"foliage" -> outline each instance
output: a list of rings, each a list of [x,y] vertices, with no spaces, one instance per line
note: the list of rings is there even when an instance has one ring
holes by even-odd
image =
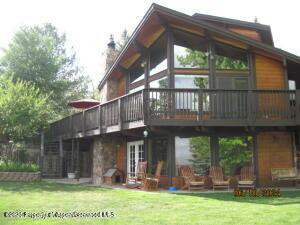
[[[208,59],[209,61],[208,53],[202,52],[203,51],[194,50],[187,48],[185,49],[186,53],[185,55],[177,55],[177,59],[182,66],[188,66],[192,68],[203,69],[208,69]],[[217,69],[239,70],[247,69],[248,66],[246,61],[239,59],[231,58],[226,56],[216,55],[216,57],[215,64]]]
[[[128,34],[127,29],[124,29],[121,35],[120,40],[117,41],[116,48],[117,52],[121,52],[122,50],[129,40],[130,36]]]
[[[203,136],[199,137],[195,137],[191,138],[190,146],[191,148],[192,157],[190,160],[190,161],[193,165],[194,170],[198,173],[201,174],[206,174],[209,166],[210,164],[210,157],[211,159],[210,153],[211,155],[210,148],[210,144],[209,137]]]
[[[23,140],[27,138],[31,137],[39,130],[46,127],[48,122],[51,118],[52,114],[51,115],[52,110],[50,105],[48,103],[48,95],[42,94],[38,88],[27,82],[23,81],[19,81],[13,82],[9,79],[5,79],[1,78],[0,81],[0,137],[6,141],[10,140],[17,141]]]
[[[25,163],[19,162],[7,161],[9,162],[0,161],[0,172],[38,172],[39,170],[39,165],[31,163]]]
[[[204,77],[195,77],[194,80],[194,84],[201,89],[205,89],[208,88],[208,79]]]
[[[231,175],[236,174],[236,170],[243,166],[248,165],[246,164],[252,163],[252,138],[253,137],[250,136],[246,137],[241,137],[223,138],[219,138],[219,149],[220,165],[224,170],[225,174]]]
[[[230,175],[236,174],[238,169],[241,167],[252,163],[252,137],[241,137],[223,138],[219,138],[219,161],[220,165],[224,170],[225,174]],[[205,174],[207,172],[208,166],[210,163],[210,153],[211,155],[209,137],[193,137],[190,142],[191,148],[192,157],[190,160],[195,170],[196,171],[201,174]]]
[[[66,46],[66,35],[58,32],[57,28],[50,24],[45,24],[41,26],[23,26],[16,32],[9,46],[1,60],[1,71],[3,71],[3,75],[10,78],[15,82],[19,80],[33,83],[39,89],[41,93],[50,95],[47,102],[52,106],[52,109],[58,117],[68,114],[68,107],[66,107],[68,101],[83,97],[86,95],[88,81],[87,77],[81,74],[81,69],[79,68],[75,53],[71,50],[69,51]]]
[[[217,69],[240,70],[244,70],[248,68],[247,62],[244,61],[239,59],[235,59],[224,56],[216,56],[216,67]]]
[[[187,48],[185,49],[186,53],[185,55],[177,55],[177,59],[183,67],[184,66],[188,66],[193,68],[202,69],[207,69],[208,67],[208,58],[206,53],[201,51],[189,49]]]

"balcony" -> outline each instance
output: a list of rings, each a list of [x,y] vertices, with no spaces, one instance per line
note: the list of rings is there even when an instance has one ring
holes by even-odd
[[[146,89],[114,99],[100,105],[72,115],[50,124],[50,126],[46,133],[46,139],[53,140],[62,137],[65,139],[79,137],[90,136],[121,131],[146,126],[225,126],[229,127],[238,126],[295,126],[300,124],[300,90],[295,91],[281,90],[229,90],[197,89],[151,89]]]

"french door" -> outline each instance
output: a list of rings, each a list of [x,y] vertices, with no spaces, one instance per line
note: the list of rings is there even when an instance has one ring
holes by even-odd
[[[135,176],[138,162],[145,161],[144,142],[142,139],[141,141],[127,142],[127,170],[128,176],[132,177]]]

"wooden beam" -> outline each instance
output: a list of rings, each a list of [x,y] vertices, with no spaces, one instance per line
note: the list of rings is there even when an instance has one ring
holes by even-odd
[[[169,25],[164,18],[160,17],[162,16],[158,14],[160,13],[155,12],[155,16],[156,15],[161,26],[163,26],[165,29],[169,29],[170,26]]]
[[[147,53],[147,48],[137,40],[136,39],[133,43],[134,46],[137,51],[143,56]]]

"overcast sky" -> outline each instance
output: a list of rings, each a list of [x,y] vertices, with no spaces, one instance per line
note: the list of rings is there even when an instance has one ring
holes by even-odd
[[[125,28],[131,33],[137,25],[153,2],[149,0],[63,0],[7,0],[1,1],[0,24],[0,47],[6,48],[14,33],[20,25],[32,25],[50,22],[58,28],[60,32],[66,32],[69,44],[73,46],[79,58],[80,63],[93,81],[95,86],[98,84],[102,70],[101,65],[101,54],[105,51],[110,33],[117,39]],[[260,23],[271,25],[275,46],[300,56],[300,28],[299,24],[300,20],[299,8],[300,4],[297,0],[274,1],[253,0],[249,1],[211,0],[162,0],[154,2],[178,11],[191,15],[196,12],[201,13],[243,20],[252,22],[256,16]]]

